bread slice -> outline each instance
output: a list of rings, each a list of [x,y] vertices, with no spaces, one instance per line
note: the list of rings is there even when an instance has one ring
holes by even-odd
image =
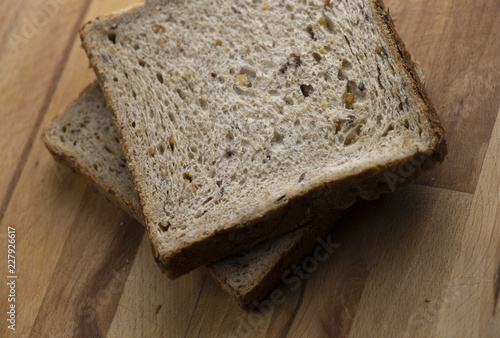
[[[57,161],[87,176],[108,198],[126,211],[140,222],[144,223],[138,199],[135,194],[125,161],[104,96],[96,82],[88,87],[74,103],[70,105],[65,113],[51,124],[44,132],[42,136],[46,146]],[[311,224],[273,240],[263,243],[256,247],[226,258],[207,267],[209,272],[239,305],[245,308],[251,308],[267,295],[291,266],[300,262],[301,257],[313,248],[318,237],[324,237],[343,213],[340,209],[327,212]]]
[[[81,29],[81,38],[113,116],[135,189],[138,193],[156,260],[170,278],[176,278],[196,268],[304,225],[327,208],[346,208],[359,199],[370,199],[411,183],[425,170],[442,161],[446,153],[444,133],[437,116],[415,72],[415,67],[381,2],[374,0],[310,1],[306,3],[291,1],[262,2],[248,1],[167,1],[151,0],[130,10],[90,22]]]

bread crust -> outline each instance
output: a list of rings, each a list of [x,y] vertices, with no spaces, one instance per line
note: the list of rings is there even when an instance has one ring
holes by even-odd
[[[60,147],[54,142],[51,141],[49,134],[52,127],[57,125],[57,121],[65,115],[63,115],[55,119],[48,128],[44,130],[41,137],[46,147],[51,154],[55,161],[66,167],[70,168],[75,171],[83,175],[109,200],[125,211],[134,218],[141,223],[144,223],[144,219],[140,207],[133,203],[117,189],[106,181],[101,179],[97,176],[82,163],[78,157],[66,151]],[[82,98],[82,97],[91,87],[96,86],[96,83],[92,83],[86,87],[86,89],[82,91],[78,98],[74,100],[66,110],[67,111],[72,109]]]
[[[235,288],[226,280],[227,276],[222,272],[220,268],[208,266],[207,270],[211,276],[219,282],[224,290],[243,308],[247,310],[251,310],[255,309],[256,305],[261,301],[285,278],[285,274],[292,269],[294,265],[299,264],[303,257],[312,251],[317,243],[318,239],[326,237],[333,227],[347,212],[343,210],[329,210],[324,213],[320,219],[316,219],[310,223],[304,226],[303,230],[297,230],[302,232],[300,239],[289,246],[286,251],[281,253],[276,262],[257,278],[243,287]]]
[[[427,108],[423,116],[429,121],[435,133],[436,142],[435,151],[431,156],[438,162],[442,162],[447,153],[447,145],[445,137],[445,133],[438,115],[432,103],[429,98],[426,90],[417,72],[418,65],[414,60],[396,30],[393,19],[390,15],[389,11],[386,11],[383,0],[368,0],[373,3],[374,13],[374,17],[377,22],[389,46],[393,40],[396,48],[391,50],[392,53],[397,52],[404,68],[411,76],[414,82],[416,91],[423,100]]]
[[[349,172],[339,172],[332,176],[316,182],[303,189],[296,190],[279,203],[268,203],[252,214],[244,217],[235,223],[221,225],[215,232],[188,243],[181,241],[174,243],[163,243],[156,234],[153,225],[146,222],[154,256],[162,271],[167,272],[169,278],[175,279],[202,265],[210,263],[226,256],[254,246],[263,241],[271,239],[301,226],[300,216],[306,214],[316,217],[326,206],[334,206],[338,208],[347,208],[359,199],[373,199],[384,193],[408,185],[421,175],[422,171],[429,169],[443,160],[447,150],[443,130],[433,107],[428,98],[424,88],[416,75],[415,66],[394,28],[393,23],[380,0],[365,0],[370,6],[371,16],[387,43],[387,51],[405,71],[409,77],[414,95],[421,96],[426,103],[421,116],[429,123],[434,135],[432,146],[425,151],[412,152],[408,151],[400,156],[383,158],[377,165]],[[80,31],[83,44],[105,95],[128,163],[132,179],[140,197],[147,192],[141,190],[132,152],[132,146],[123,134],[123,129],[128,127],[122,123],[116,100],[110,93],[104,67],[100,65],[99,55],[94,54],[87,30],[88,24]],[[141,204],[146,221],[153,212],[141,200]],[[412,173],[401,174],[402,167],[412,167]],[[387,177],[398,177],[394,183]],[[116,19],[117,15],[111,15],[108,19]],[[140,10],[141,5],[132,10]]]

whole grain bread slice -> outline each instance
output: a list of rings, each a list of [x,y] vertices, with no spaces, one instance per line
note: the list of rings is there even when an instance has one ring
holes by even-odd
[[[138,199],[135,194],[122,150],[120,146],[104,96],[97,83],[92,83],[66,111],[45,130],[42,136],[45,145],[58,162],[73,169],[89,178],[108,198],[140,222],[144,224]],[[324,213],[320,218],[297,230],[261,244],[256,247],[223,259],[208,266],[207,270],[239,305],[248,309],[253,307],[272,290],[289,267],[300,262],[301,257],[312,249],[317,239],[326,236],[343,212],[342,210],[331,210]]]
[[[370,199],[411,183],[425,170],[442,161],[447,151],[443,129],[422,85],[416,75],[414,63],[396,33],[391,19],[380,0],[311,1],[306,4],[296,1],[257,2],[251,1],[169,1],[151,0],[130,10],[90,22],[81,31],[82,41],[109,105],[135,188],[138,194],[156,260],[170,278],[176,278],[198,267],[303,226],[329,208],[346,208],[359,199]]]

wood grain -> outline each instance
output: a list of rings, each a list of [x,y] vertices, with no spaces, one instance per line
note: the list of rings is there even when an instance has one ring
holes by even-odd
[[[472,336],[484,336],[495,337],[500,333],[499,307],[500,269],[500,137],[500,118],[498,118],[493,133],[493,137],[489,145],[468,219],[466,224],[469,231],[463,233],[458,242],[461,248],[449,282],[447,286],[442,310],[438,317],[436,333],[441,334]]]
[[[125,284],[129,278],[130,267],[145,231],[137,222],[123,212],[109,213],[110,205],[93,187],[88,187],[82,197],[83,202],[76,211],[77,216],[69,226],[69,233],[65,241],[59,259],[50,279],[44,298],[31,331],[31,336],[40,337],[55,335],[68,335],[90,337],[103,336],[108,330]],[[85,250],[91,242],[97,250]],[[64,286],[57,282],[61,280],[67,281]],[[68,273],[73,275],[68,279]]]
[[[18,181],[19,177],[51,100],[72,46],[90,1],[66,2],[62,5],[57,2],[43,2],[31,1],[19,12],[18,21],[10,21],[14,27],[7,29],[8,37],[6,47],[0,50],[0,62],[10,67],[5,67],[0,78],[0,99],[2,103],[0,131],[0,149],[3,149],[0,165],[0,193],[0,220],[2,219]],[[48,45],[47,41],[59,41]]]
[[[494,0],[474,1],[386,0],[401,36],[426,71],[427,88],[446,129],[450,153],[444,164],[421,179],[420,184],[356,207],[331,234],[332,241],[341,245],[310,273],[304,273],[303,263],[287,276],[296,278],[275,287],[283,293],[282,305],[264,301],[259,311],[248,313],[238,308],[213,280],[201,269],[172,282],[161,273],[152,259],[149,242],[142,227],[103,198],[82,178],[55,165],[40,140],[41,130],[95,78],[75,32],[83,21],[132,4],[131,0],[81,1],[57,0],[0,1],[0,38],[5,42],[0,52],[1,73],[0,80],[0,147],[2,154],[0,165],[0,248],[6,248],[6,227],[15,227],[17,234],[17,331],[12,333],[1,320],[0,336],[65,337],[72,336],[147,337],[388,337],[496,337],[500,331],[500,212],[498,208],[500,191],[500,94],[500,2]],[[0,307],[3,314],[7,311],[7,284],[0,283]],[[31,31],[26,23],[38,20],[38,28]],[[0,267],[6,267],[6,254],[0,253]],[[19,36],[29,38],[16,48]]]
[[[109,332],[110,336],[118,337],[133,336],[162,336],[164,333],[173,337],[180,337],[184,336],[191,321],[191,316],[198,303],[205,282],[208,278],[204,271],[198,270],[175,281],[168,280],[159,270],[151,256],[151,248],[146,235],[140,246],[137,257],[132,266],[130,274],[134,278],[129,278],[114,318],[122,318],[118,321],[113,321]]]
[[[9,176],[12,191],[2,188],[0,192],[12,197],[7,200],[8,207],[1,222],[2,242],[4,242],[7,226],[14,226],[17,230],[19,239],[18,247],[24,248],[17,253],[18,277],[18,289],[35,291],[31,293],[20,293],[17,298],[18,303],[27,304],[19,315],[17,331],[20,335],[29,333],[32,327],[58,261],[70,230],[69,226],[77,215],[87,183],[83,178],[73,175],[54,163],[42,143],[40,137],[42,129],[34,129],[35,135],[28,135],[33,141],[32,148],[16,161],[26,162],[15,175],[14,182],[9,168],[5,167],[0,178],[5,179]],[[45,27],[57,27],[66,33],[62,36],[68,40],[68,30],[60,27],[73,17],[75,29],[74,36],[69,40],[54,41],[50,35],[45,36],[40,43],[40,48],[49,42],[57,42],[55,47],[63,45],[63,41],[70,43],[70,52],[67,63],[58,67],[66,67],[60,78],[56,79],[57,88],[50,100],[50,105],[45,113],[42,128],[64,109],[95,77],[88,67],[88,61],[76,35],[76,31],[83,21],[83,16],[75,20],[74,15],[85,15],[89,19],[98,15],[100,8],[96,7],[96,12],[81,13],[75,10],[75,2],[69,2],[60,8],[61,12],[53,17]],[[0,162],[1,166],[9,164],[8,155],[17,156],[14,147],[8,147],[10,134],[16,139],[20,147],[25,145],[17,133],[23,122],[14,120],[14,111],[1,110],[7,125],[0,123],[0,129],[5,127],[8,132],[2,132],[0,142],[5,142],[7,161]],[[17,57],[27,53],[21,48],[6,57],[13,64],[19,63],[18,69],[22,69],[27,60],[36,56]],[[51,59],[55,64],[57,60],[42,54],[43,62],[30,61],[29,67],[36,68],[36,75],[51,69],[46,65]],[[28,101],[30,97],[24,97],[25,103],[20,95],[14,95],[7,108],[22,104],[28,107],[37,103]],[[6,283],[0,283],[0,294],[6,295],[7,287]],[[26,86],[26,90],[43,80],[30,78],[31,84]],[[28,111],[23,117],[28,121],[31,114],[37,116],[37,111]],[[6,266],[6,255],[0,255],[0,266]],[[7,336],[6,326],[0,326],[0,336]],[[121,8],[123,1],[117,1],[114,8],[104,8],[110,10]],[[32,10],[35,14],[41,3],[34,1]],[[10,119],[20,127],[7,129]],[[39,84],[37,88],[39,95],[45,95],[40,90],[47,87]],[[8,91],[0,93],[2,100],[10,95]],[[36,36],[40,37],[47,33],[42,28]],[[112,2],[105,2],[108,7],[113,6]],[[116,210],[112,205],[108,210]]]

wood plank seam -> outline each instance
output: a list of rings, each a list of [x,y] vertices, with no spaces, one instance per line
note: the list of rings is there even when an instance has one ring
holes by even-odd
[[[202,283],[197,299],[190,318],[187,326],[186,331],[184,335],[184,338],[186,338],[190,329],[192,320],[196,311],[199,301],[203,291],[205,283],[207,279],[208,275],[205,274]]]
[[[287,322],[280,337],[281,338],[286,338],[288,335],[296,318],[298,312],[303,302],[306,287],[307,281],[307,279],[302,282],[299,298],[297,301],[296,305]]]
[[[460,240],[462,247],[456,261],[449,287],[438,313],[440,318],[445,318],[449,321],[441,320],[436,329],[437,335],[447,332],[452,335],[459,332],[465,336],[477,336],[481,326],[480,322],[484,325],[484,320],[488,320],[485,314],[489,310],[483,305],[491,306],[491,323],[495,316],[499,298],[499,287],[500,261],[499,257],[492,257],[492,253],[487,251],[495,245],[500,237],[497,228],[498,213],[499,211],[497,202],[500,195],[500,187],[498,183],[498,158],[500,127],[500,109],[496,117],[491,137],[481,166],[481,170],[471,207],[468,213],[466,223],[471,228],[478,226],[474,235],[463,234]],[[487,297],[492,303],[482,305],[484,312],[476,311],[471,303],[477,304],[479,298],[480,300],[485,292],[492,293]],[[475,324],[471,326],[464,326],[463,317]],[[450,327],[447,324],[454,320],[457,324],[452,328],[456,331],[449,331]]]
[[[0,224],[1,224],[20,177],[29,154],[35,141],[36,136],[49,107],[64,69],[67,63],[75,38],[77,38],[80,27],[90,6],[91,0],[85,0],[85,3],[77,20],[71,31],[70,38],[64,50],[61,60],[54,73],[42,105],[36,117],[34,126],[25,146],[21,153],[20,159],[8,186],[2,202],[0,205]]]
[[[130,274],[131,266],[130,262],[134,261],[145,230],[130,216],[124,215],[126,219],[120,227],[120,231],[115,233],[99,263],[94,265],[95,269],[92,274],[86,274],[82,276],[86,285],[86,290],[82,292],[76,292],[73,300],[76,311],[75,316],[72,320],[74,324],[72,336],[96,336],[100,328],[97,311],[100,306],[108,306],[113,303],[112,296],[120,294],[127,281],[135,279]],[[67,257],[72,257],[63,253],[74,249],[71,245],[66,244],[50,277],[50,282],[43,292],[44,295],[29,333],[30,336],[43,336],[44,321],[48,312],[39,309],[50,309],[53,304],[58,302],[55,294],[61,291],[51,287],[61,278],[61,272],[67,270],[63,267],[68,263]],[[69,227],[72,229],[77,228],[82,231],[80,220],[76,217]],[[90,196],[97,193],[92,185],[87,185],[84,193]],[[85,198],[79,207],[79,213],[87,208],[89,200]],[[128,231],[126,227],[134,228]],[[129,248],[123,245],[129,243]],[[111,308],[116,312],[116,306]],[[74,235],[78,230],[72,231]],[[118,283],[113,285],[113,280]],[[109,290],[110,285],[114,288]]]

